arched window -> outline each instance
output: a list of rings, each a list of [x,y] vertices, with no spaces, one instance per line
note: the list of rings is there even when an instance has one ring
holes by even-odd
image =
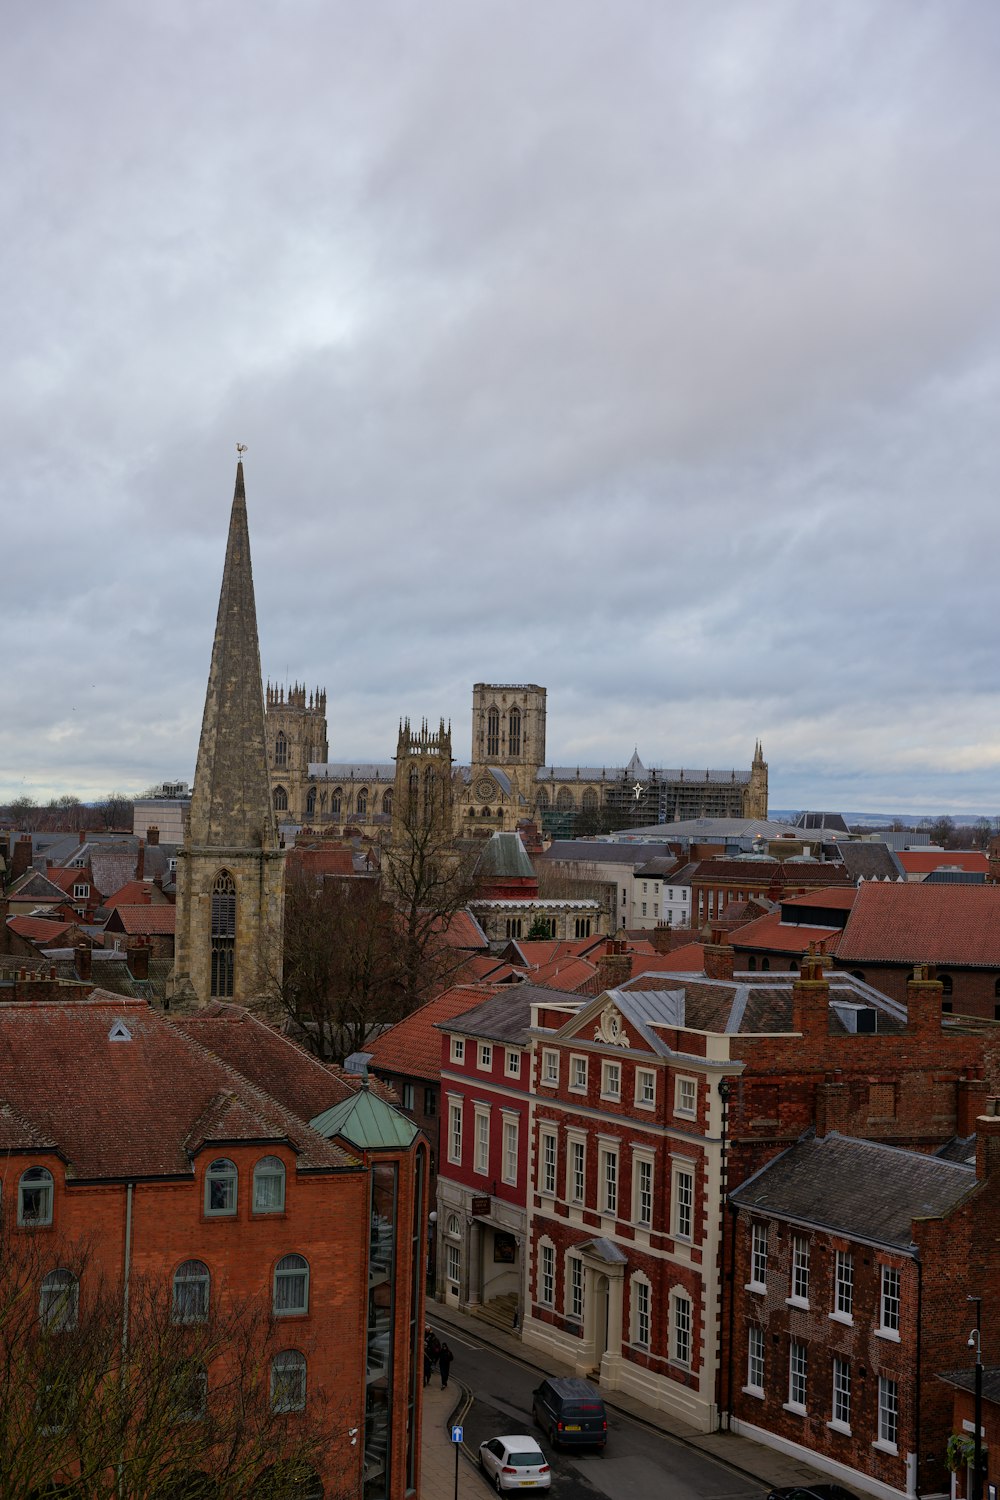
[[[275,788],[273,795],[273,801],[275,810],[279,812],[288,810],[288,798],[286,789],[280,785]]]
[[[306,1360],[304,1355],[296,1350],[284,1350],[275,1355],[271,1362],[270,1384],[272,1410],[280,1412],[303,1410],[306,1403]]]
[[[343,796],[343,791],[341,787],[337,787],[332,793],[331,806],[331,815],[333,819],[339,819],[341,815]]]
[[[446,1232],[452,1236],[459,1236],[461,1232],[461,1224],[458,1215],[451,1213],[447,1216],[446,1225]]]
[[[413,810],[416,806],[419,793],[419,772],[416,766],[411,765],[408,776],[408,790],[411,808]]]
[[[210,1291],[210,1274],[206,1265],[198,1260],[187,1260],[179,1266],[173,1278],[172,1303],[172,1318],[174,1322],[181,1323],[206,1321],[208,1315]]]
[[[792,959],[789,964],[789,971],[797,974],[799,967],[798,962],[794,959]]]
[[[942,986],[942,992],[944,997],[950,997],[953,993],[953,980],[951,974],[943,973],[938,975],[939,980]]]
[[[500,717],[499,710],[494,706],[489,709],[487,717],[486,752],[488,757],[498,757],[500,750]]]
[[[275,744],[275,766],[279,768],[284,768],[287,764],[287,740],[283,731],[279,731],[276,737]]]
[[[865,975],[863,970],[855,969],[851,971],[851,975],[863,983],[865,979]]]
[[[770,960],[768,956],[762,957],[760,966],[762,971],[770,971]]]
[[[259,1160],[254,1167],[253,1180],[253,1211],[257,1213],[278,1212],[283,1211],[285,1204],[285,1168],[280,1159],[273,1156],[268,1156]]]
[[[384,792],[382,799],[382,813],[391,817],[393,805],[393,790],[390,788]]]
[[[515,706],[510,710],[508,725],[508,753],[512,756],[521,756],[521,716],[520,709]]]
[[[757,967],[757,960],[755,955],[749,955],[747,962],[747,967],[749,971],[755,971]]]
[[[585,789],[582,798],[582,807],[585,812],[597,812],[599,805],[599,799],[596,791],[592,786]]]
[[[205,1214],[209,1216],[218,1216],[235,1215],[237,1210],[238,1172],[234,1162],[227,1158],[218,1158],[211,1162],[206,1172],[204,1207]]]
[[[53,1175],[44,1167],[31,1167],[21,1175],[18,1193],[18,1224],[24,1226],[51,1225],[53,1214]]]
[[[366,788],[361,788],[357,795],[356,810],[358,818],[362,818],[367,817],[368,799],[368,792]]]
[[[77,1277],[69,1269],[61,1268],[47,1273],[41,1284],[39,1303],[39,1322],[43,1328],[56,1332],[72,1329],[77,1326],[79,1299],[79,1283]]]
[[[308,791],[306,801],[306,814],[309,819],[315,817],[317,796],[317,787],[311,786]]]
[[[550,805],[550,801],[548,793],[543,789],[538,791],[537,802],[537,807],[539,812],[548,812]]]
[[[574,810],[574,799],[572,794],[566,786],[559,789],[556,800],[556,806],[557,810],[562,812]]]
[[[236,886],[230,874],[224,870],[219,872],[213,884],[211,903],[211,997],[216,998],[230,998],[234,992],[234,964],[236,929]]]
[[[280,1259],[275,1269],[273,1287],[273,1311],[276,1316],[307,1313],[308,1309],[309,1291],[309,1266],[305,1258],[297,1254],[289,1254]]]

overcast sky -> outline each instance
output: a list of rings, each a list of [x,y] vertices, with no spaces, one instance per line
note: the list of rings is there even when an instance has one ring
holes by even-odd
[[[456,756],[468,757],[473,682],[538,681],[549,688],[548,759],[562,764],[623,764],[636,745],[647,765],[745,767],[762,739],[774,807],[1000,811],[1000,679],[996,569],[1000,523],[1000,7],[991,0],[796,0],[429,0],[425,3],[52,0],[6,8],[0,66],[0,407],[4,647],[0,669],[0,796],[137,792],[162,779],[192,780],[239,442],[243,441],[263,674],[327,687],[331,759],[391,757],[400,715],[452,718]]]

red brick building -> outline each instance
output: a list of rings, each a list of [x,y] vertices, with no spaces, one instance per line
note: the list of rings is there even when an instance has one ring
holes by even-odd
[[[27,1236],[52,1273],[65,1266],[74,1246],[87,1245],[88,1258],[73,1294],[83,1308],[101,1279],[117,1286],[126,1267],[132,1281],[158,1286],[176,1310],[194,1296],[200,1317],[247,1300],[261,1307],[267,1330],[255,1379],[269,1384],[275,1411],[319,1423],[328,1436],[316,1474],[302,1496],[358,1496],[378,1500],[419,1492],[420,1332],[423,1321],[423,1270],[419,1253],[426,1213],[427,1149],[416,1130],[372,1090],[357,1088],[237,1007],[215,1007],[182,1020],[96,989],[83,999],[52,981],[23,981],[0,987],[0,1185],[11,1235]],[[203,1373],[209,1410],[219,1379],[214,1363]]]
[[[700,861],[691,874],[691,922],[696,929],[720,917],[727,906],[757,898],[775,902],[794,895],[837,887],[850,887],[854,883],[843,863],[824,863],[812,857],[797,856],[782,860],[764,856],[717,857]]]
[[[968,1329],[977,1319],[967,1295],[982,1295],[984,1326],[995,1328],[1000,1310],[1000,1198],[997,1174],[1000,1119],[992,1114],[977,1121],[978,1143],[973,1165],[832,1134],[800,1140],[732,1193],[732,1266],[736,1305],[729,1361],[730,1416],[732,1428],[820,1467],[849,1488],[858,1482],[884,1499],[942,1492],[947,1486],[946,1449],[953,1422],[952,1394],[936,1375],[969,1362]]]

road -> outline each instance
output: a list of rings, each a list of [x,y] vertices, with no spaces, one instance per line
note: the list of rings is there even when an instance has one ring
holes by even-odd
[[[464,1420],[466,1448],[476,1454],[480,1443],[493,1436],[521,1432],[534,1434],[552,1467],[551,1500],[645,1500],[667,1496],[671,1500],[762,1500],[764,1487],[665,1434],[612,1410],[608,1412],[609,1433],[606,1454],[554,1451],[531,1421],[531,1393],[542,1378],[537,1368],[499,1352],[454,1329],[435,1322],[432,1314],[428,1321],[441,1338],[446,1338],[454,1354],[453,1376],[471,1391],[474,1400]],[[483,1494],[489,1493],[484,1479]]]

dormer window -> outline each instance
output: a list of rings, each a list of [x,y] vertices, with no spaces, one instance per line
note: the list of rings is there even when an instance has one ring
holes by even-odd
[[[33,1167],[26,1170],[20,1178],[18,1197],[18,1225],[36,1227],[51,1224],[53,1215],[53,1179],[51,1173],[43,1167]]]
[[[89,884],[82,882],[76,882],[72,888],[72,895],[74,900],[86,901],[90,894],[90,888]]]

